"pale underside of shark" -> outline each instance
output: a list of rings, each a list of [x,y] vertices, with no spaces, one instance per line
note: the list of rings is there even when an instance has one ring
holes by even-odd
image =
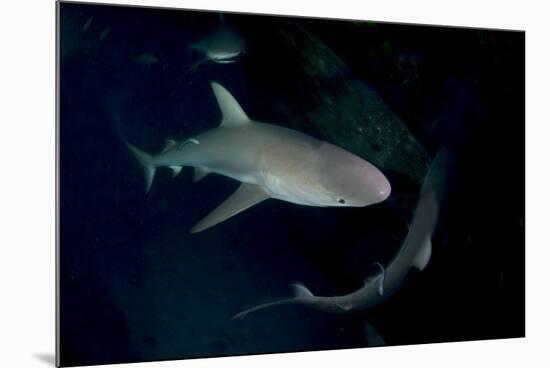
[[[448,153],[446,149],[442,149],[436,156],[424,181],[409,231],[398,253],[385,270],[379,263],[375,264],[381,269],[377,275],[367,278],[361,288],[347,295],[327,297],[313,295],[305,286],[299,283],[294,283],[290,285],[294,293],[293,297],[256,306],[243,311],[234,316],[233,319],[241,319],[253,313],[277,306],[286,305],[300,305],[331,313],[348,313],[366,310],[381,303],[399,290],[406,277],[413,267],[422,270],[427,266],[431,257],[431,237],[438,220],[446,180],[448,163]]]
[[[170,167],[177,175],[183,166],[195,167],[195,182],[210,173],[217,173],[236,180],[242,183],[235,192],[191,229],[191,233],[199,232],[219,223],[264,200],[272,198],[302,205],[325,207],[330,206],[364,206],[380,202],[389,196],[391,188],[387,179],[376,167],[359,157],[336,146],[291,129],[251,120],[231,94],[218,83],[212,81],[211,85],[222,114],[222,121],[219,127],[207,131],[180,144],[170,143],[163,152],[152,156],[125,142],[144,168],[147,192],[151,186],[157,167]]]

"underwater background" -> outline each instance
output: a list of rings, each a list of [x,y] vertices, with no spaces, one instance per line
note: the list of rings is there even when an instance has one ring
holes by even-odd
[[[525,335],[524,283],[525,33],[519,32],[236,14],[225,14],[224,19],[247,39],[247,52],[238,62],[229,64],[204,63],[188,73],[198,56],[187,47],[220,23],[218,13],[81,4],[59,3],[59,116],[60,172],[59,293],[61,364],[65,366],[281,352],[366,347],[382,340],[389,345],[517,337]],[[391,180],[392,194],[384,203],[362,208],[315,208],[270,199],[199,234],[188,234],[189,229],[239,186],[235,180],[212,174],[194,184],[190,167],[173,179],[168,169],[158,169],[151,191],[145,195],[143,170],[119,137],[119,130],[133,144],[150,153],[161,151],[167,138],[184,139],[217,126],[222,118],[208,81],[217,80],[233,94],[251,118],[292,128],[342,147],[375,164]],[[435,153],[443,145],[453,150],[453,174],[445,210],[433,239],[432,261],[423,272],[412,274],[408,283],[391,299],[369,311],[339,316],[294,306],[270,309],[236,322],[231,317],[251,305],[290,296],[289,282],[302,281],[315,295],[342,295],[358,289],[376,261],[387,264],[398,251],[407,230],[424,176]]]

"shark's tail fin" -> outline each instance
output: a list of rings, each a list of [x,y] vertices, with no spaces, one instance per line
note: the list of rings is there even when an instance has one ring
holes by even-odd
[[[150,190],[156,170],[153,159],[151,155],[145,152],[130,144],[125,137],[122,130],[122,126],[118,115],[114,113],[112,123],[115,132],[121,140],[128,148],[133,154],[142,166],[144,170],[145,176],[145,188],[146,194]]]
[[[249,315],[260,311],[266,309],[282,305],[287,305],[292,304],[296,302],[296,298],[287,298],[289,299],[285,299],[272,302],[259,305],[245,310],[233,316],[232,320],[238,320],[243,319]]]
[[[243,319],[247,316],[254,313],[258,312],[262,310],[274,307],[284,305],[296,304],[300,302],[303,298],[312,297],[313,295],[303,284],[299,283],[291,283],[290,286],[294,294],[294,297],[275,301],[268,303],[262,304],[245,310],[233,316],[232,320],[238,320]]]
[[[130,150],[143,167],[145,176],[145,188],[146,194],[150,190],[156,170],[153,160],[152,156],[146,152],[142,151],[136,147],[125,141],[125,143]]]

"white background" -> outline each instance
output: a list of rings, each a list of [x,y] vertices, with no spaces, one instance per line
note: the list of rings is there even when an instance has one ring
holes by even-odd
[[[545,25],[550,12],[542,7],[545,1],[447,1],[343,0],[331,1],[266,0],[262,1],[230,0],[128,1],[133,4],[242,11],[388,21],[520,29],[527,30],[527,339],[510,340],[306,353],[137,364],[131,367],[252,367],[309,366],[390,367],[399,365],[437,367],[491,366],[500,367],[515,367],[519,366],[550,367],[549,314],[550,269],[548,206],[550,143],[548,107],[550,33]],[[54,240],[55,236],[54,163],[54,0],[12,1],[3,4],[0,15],[0,231],[0,367],[44,367],[53,365],[54,341]],[[481,182],[479,190],[491,190]],[[501,124],[516,124],[520,122],[502,121]]]

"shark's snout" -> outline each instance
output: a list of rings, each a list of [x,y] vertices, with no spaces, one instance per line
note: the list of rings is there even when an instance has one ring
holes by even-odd
[[[376,204],[383,201],[388,198],[391,192],[391,186],[388,180],[380,170],[368,161],[337,146],[324,142],[319,151],[319,158],[320,165],[318,169],[318,177],[324,189],[334,194],[338,204],[331,204],[329,198],[329,205],[336,205],[350,207],[362,207]]]
[[[387,199],[391,193],[391,186],[389,181],[381,171],[373,165],[366,161],[362,160],[357,164],[360,179],[356,182],[361,183],[360,196],[362,199],[359,206],[366,206],[379,203]]]
[[[376,185],[375,183],[376,191],[376,195],[377,203],[381,202],[385,200],[390,196],[391,192],[391,186],[387,178],[380,172],[376,180]]]

